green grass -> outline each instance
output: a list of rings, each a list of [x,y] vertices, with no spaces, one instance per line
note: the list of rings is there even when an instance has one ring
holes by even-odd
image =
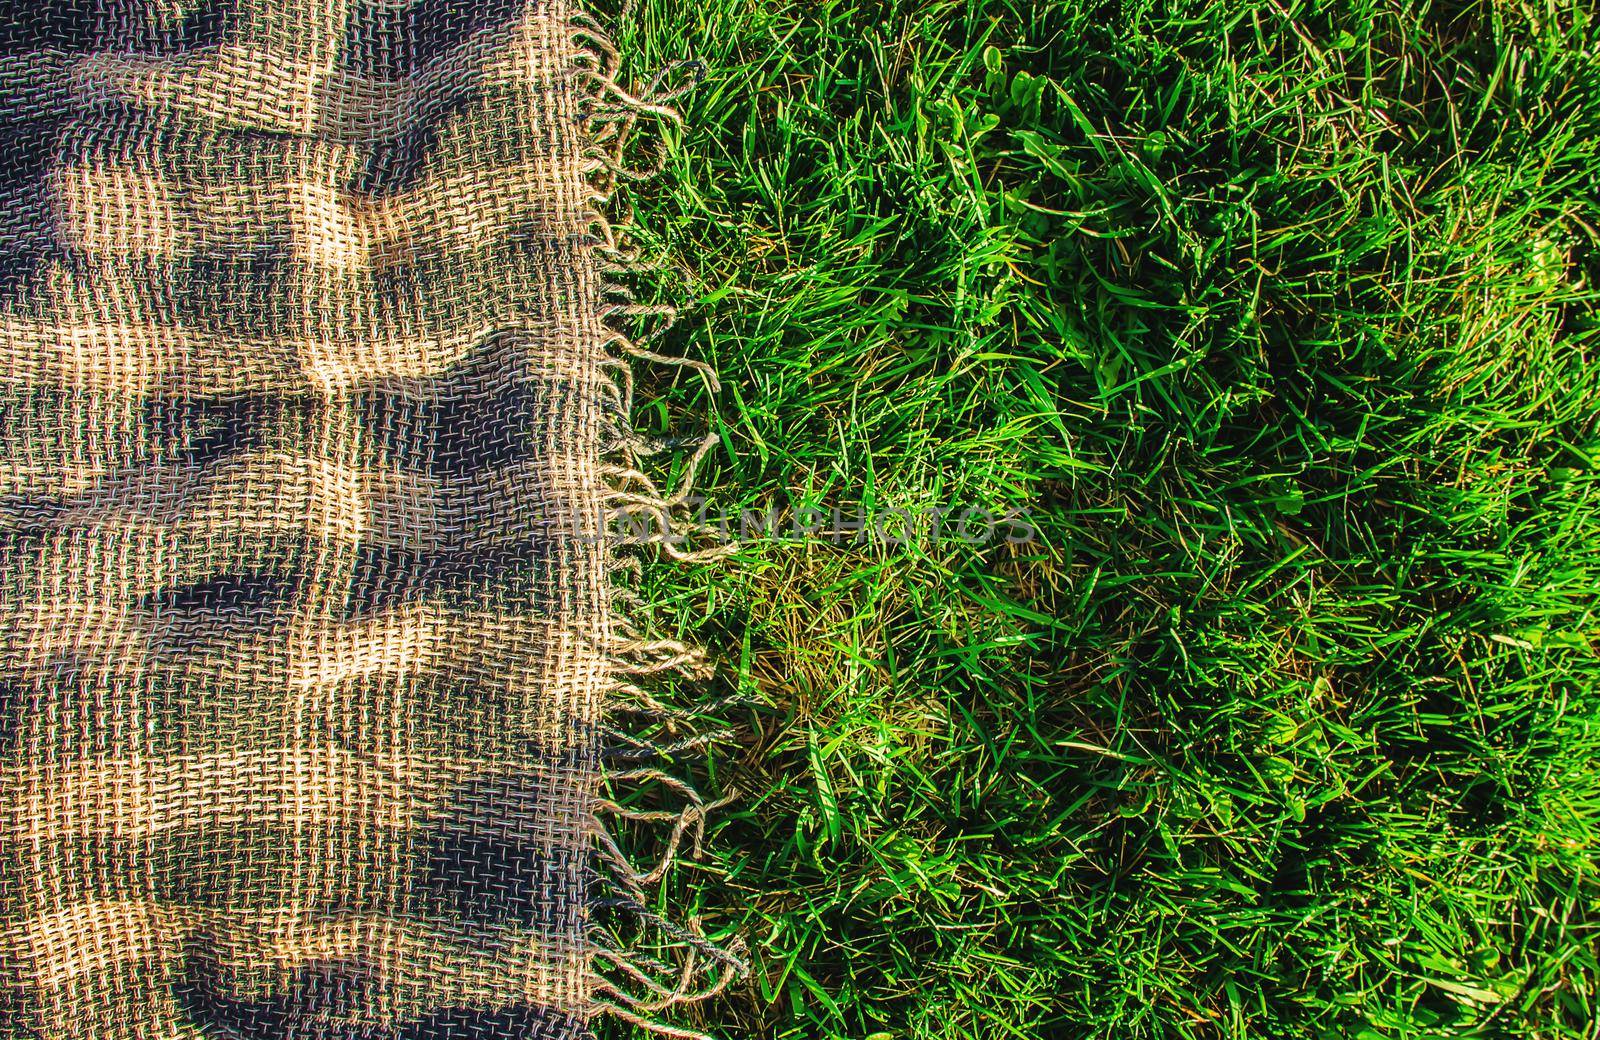
[[[662,349],[711,361],[727,385],[713,397],[681,370],[643,375],[638,425],[683,433],[708,420],[724,437],[700,484],[720,510],[768,504],[1026,509],[1040,533],[1032,544],[751,542],[723,563],[651,565],[643,588],[657,630],[696,639],[722,659],[726,684],[768,703],[713,777],[745,794],[658,898],[751,945],[750,977],[671,1020],[734,1038],[1596,1037],[1600,1006],[1600,342],[1594,308],[1600,268],[1600,35],[1593,10],[1567,0],[1453,4],[1376,0],[1168,0],[1097,6],[1028,1],[644,0],[615,29],[635,74],[690,57],[707,65],[661,181],[632,190],[634,236],[671,269],[654,291],[691,306]]]

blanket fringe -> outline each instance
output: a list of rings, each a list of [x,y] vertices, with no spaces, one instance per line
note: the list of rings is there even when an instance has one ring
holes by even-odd
[[[694,85],[667,89],[668,69],[639,91],[629,90],[619,78],[620,58],[615,44],[591,17],[573,9],[568,16],[574,64],[585,87],[585,118],[590,148],[584,168],[589,183],[592,226],[604,264],[605,385],[606,425],[603,438],[607,520],[629,524],[626,538],[607,531],[615,597],[613,613],[620,620],[606,647],[611,667],[603,737],[605,767],[593,814],[595,865],[605,893],[595,905],[623,912],[639,932],[624,944],[606,928],[592,927],[591,1014],[607,1014],[659,1036],[707,1040],[706,1034],[663,1022],[660,1013],[715,996],[747,971],[741,940],[713,943],[695,917],[677,924],[651,911],[645,887],[661,882],[682,859],[699,857],[709,817],[737,796],[731,789],[708,801],[688,779],[665,768],[686,752],[698,752],[734,737],[733,728],[716,721],[719,714],[745,702],[734,696],[684,706],[671,703],[656,687],[669,676],[700,685],[715,672],[704,651],[678,640],[646,637],[626,619],[644,616],[644,603],[625,583],[641,576],[641,560],[625,546],[646,546],[675,561],[713,560],[734,550],[716,532],[687,514],[697,471],[718,440],[714,433],[700,438],[682,463],[676,485],[664,490],[645,468],[644,459],[682,445],[643,438],[631,427],[635,362],[694,372],[711,394],[721,389],[715,370],[703,361],[664,354],[654,347],[678,316],[675,307],[639,303],[626,279],[656,274],[660,266],[644,262],[607,216],[617,186],[647,179],[662,170],[664,152],[653,166],[630,167],[625,154],[634,131],[644,119],[684,125],[673,102]],[[641,867],[624,850],[617,828],[648,828],[658,835],[658,852]]]

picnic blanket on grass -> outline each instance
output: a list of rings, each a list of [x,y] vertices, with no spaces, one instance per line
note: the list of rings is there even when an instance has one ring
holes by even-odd
[[[597,947],[589,912],[604,873],[595,867],[602,713],[617,670],[601,465],[620,410],[605,300],[604,145],[618,122],[609,48],[586,17],[557,0],[12,0],[0,25],[0,783],[0,1036],[49,1040],[432,1040],[570,1037],[622,994],[605,977],[627,954]]]

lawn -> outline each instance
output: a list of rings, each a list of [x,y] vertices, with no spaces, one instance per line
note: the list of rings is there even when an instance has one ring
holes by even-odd
[[[843,518],[973,510],[1022,520],[990,536],[752,533],[721,561],[651,561],[639,585],[646,628],[707,647],[720,670],[711,682],[661,683],[661,694],[686,707],[735,693],[760,706],[726,711],[740,732],[707,763],[689,751],[675,765],[741,797],[714,817],[701,858],[686,857],[655,892],[660,908],[748,946],[749,974],[719,997],[663,1017],[731,1039],[1600,1037],[1600,324],[1600,33],[1593,8],[1566,0],[1433,4],[1386,0],[1161,0],[1127,3],[618,0],[600,7],[637,82],[667,69],[657,95],[687,86],[661,177],[624,192],[630,235],[662,267],[639,291],[685,310],[655,349],[709,362],[723,379],[714,393],[687,368],[640,366],[634,423],[651,435],[721,434],[697,481],[712,511],[840,509]]]

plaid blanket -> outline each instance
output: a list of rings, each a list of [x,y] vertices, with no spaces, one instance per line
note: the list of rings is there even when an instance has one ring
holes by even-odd
[[[596,209],[594,108],[605,78],[582,16],[555,0],[15,0],[0,28],[0,439],[0,1036],[63,1040],[559,1038],[579,1034],[606,994],[588,918],[594,887],[599,719],[616,673],[608,562],[600,539],[606,430],[617,407]]]

